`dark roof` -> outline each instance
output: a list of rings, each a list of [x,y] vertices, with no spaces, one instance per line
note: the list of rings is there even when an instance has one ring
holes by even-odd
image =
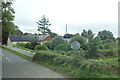
[[[46,35],[35,36],[29,35],[11,35],[10,38],[11,41],[41,41],[45,39],[49,36],[51,35],[48,34]]]

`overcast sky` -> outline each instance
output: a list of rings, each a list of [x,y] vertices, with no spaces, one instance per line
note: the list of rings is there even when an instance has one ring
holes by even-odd
[[[66,29],[65,26],[67,23],[68,27],[68,33],[74,34],[77,33],[81,33],[85,28],[86,30],[91,29],[94,33],[98,33],[97,32],[105,29],[110,31],[114,33],[115,38],[118,34],[118,1],[120,0],[15,0],[14,4],[13,2],[13,7],[15,10],[15,24],[24,32],[38,33],[37,29],[38,29],[36,22],[41,19],[41,16],[44,15],[49,19],[52,24],[52,25],[48,27],[54,32],[58,33],[59,35],[63,35],[66,33],[65,30]]]

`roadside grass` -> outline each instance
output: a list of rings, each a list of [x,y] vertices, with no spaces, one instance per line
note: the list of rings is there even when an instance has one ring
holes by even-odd
[[[32,58],[20,53],[7,48],[6,48],[2,46],[2,48],[6,50],[19,56],[27,60],[32,61]]]
[[[59,63],[59,61],[64,61],[62,58],[63,57],[58,57],[61,55],[53,52],[45,51],[42,51],[38,52],[36,56],[35,55],[33,59],[34,61],[35,62],[36,62],[42,65],[47,66],[47,67],[63,74],[67,76],[69,76],[73,78],[118,78],[118,76],[117,71],[113,71],[109,69],[112,69],[111,66],[107,66],[105,62],[102,66],[101,63],[102,62],[98,62],[98,64],[96,61],[92,62],[94,61],[85,60],[83,61],[84,63],[80,65],[79,66],[74,63],[74,59],[73,61],[68,63],[68,62],[67,63],[65,59],[65,62],[63,63]],[[54,55],[52,54],[56,55],[55,54],[59,56],[54,57],[55,58],[51,57],[50,56]],[[86,63],[87,61],[88,65],[87,67]],[[68,60],[67,57],[67,56],[63,58],[66,58]],[[108,69],[110,70],[107,70]]]
[[[92,72],[86,69],[82,69],[80,66],[79,68],[74,66],[75,65],[69,65],[65,66],[61,65],[55,65],[45,61],[46,62],[42,61],[38,62],[40,61],[34,61],[34,62],[42,65],[48,68],[60,73],[61,74],[62,74],[67,78],[79,78],[77,79],[82,78],[87,78],[85,79],[90,78],[116,78],[117,80],[118,76],[115,74],[111,75],[107,75],[107,73],[108,73],[110,72],[103,71],[103,74],[100,73],[95,71],[96,72]]]
[[[18,46],[14,45],[12,47],[18,48],[24,50],[36,53],[37,51],[30,49]]]
[[[111,62],[118,62],[118,58],[106,58],[102,61]]]

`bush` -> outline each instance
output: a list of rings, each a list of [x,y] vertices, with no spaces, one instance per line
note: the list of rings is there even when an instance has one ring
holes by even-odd
[[[26,48],[30,48],[31,44],[32,43],[27,43],[23,46]]]
[[[60,44],[56,46],[55,49],[56,50],[57,50],[60,51],[58,50],[67,51],[67,48],[65,44]]]
[[[71,44],[73,41],[78,41],[80,44],[82,49],[85,50],[87,49],[86,43],[86,39],[82,36],[77,35],[73,37],[72,37],[70,41]]]
[[[71,51],[72,50],[71,45],[70,43],[66,45],[67,49],[67,51]]]
[[[19,42],[15,45],[21,47],[25,47],[25,43],[19,43]]]
[[[100,50],[100,53],[104,55],[106,57],[114,57],[118,56],[118,48],[114,48],[112,49],[106,49]]]
[[[41,61],[48,62],[51,64],[60,65],[66,63],[67,63],[67,64],[71,62],[72,63],[73,62],[73,58],[69,56],[63,55],[50,51],[40,51],[33,56],[33,60]]]
[[[44,42],[43,45],[47,46],[50,50],[50,42],[48,41],[46,42]]]
[[[34,51],[35,46],[40,44],[37,42],[39,41],[32,41],[31,44],[30,49],[33,49]]]
[[[34,50],[38,50],[36,51],[43,50],[49,50],[47,46],[43,45],[38,45],[36,46],[35,46]]]
[[[62,43],[65,44],[66,44],[66,41],[60,36],[55,36],[52,40],[50,46],[51,49],[53,50],[57,45]]]

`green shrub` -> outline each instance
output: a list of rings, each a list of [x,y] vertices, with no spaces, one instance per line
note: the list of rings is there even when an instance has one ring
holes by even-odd
[[[82,59],[74,58],[70,56],[62,55],[52,51],[40,51],[36,53],[33,57],[33,62],[34,60],[39,62],[47,66],[48,67],[57,71],[60,71],[66,74],[71,77],[76,78],[102,78],[106,77],[103,75],[107,75],[108,77],[112,77],[111,74],[118,73],[117,72],[117,68],[116,71],[110,71],[113,70],[111,63],[112,64],[114,64],[109,62],[108,64],[110,64],[109,66],[106,66],[106,60],[105,62],[100,60],[91,59],[87,60],[83,60],[82,62]],[[116,63],[114,67],[118,65]],[[79,53],[78,51],[77,53]],[[109,72],[110,74],[108,74]],[[99,73],[99,77],[98,75]],[[110,73],[111,72],[113,73]]]
[[[72,50],[71,45],[70,43],[66,45],[67,49],[67,51],[71,51]]]
[[[70,63],[71,62],[72,63],[73,62],[73,58],[69,56],[63,55],[50,51],[40,51],[33,56],[33,60],[41,61],[48,62],[51,64],[60,65],[66,63]]]
[[[27,43],[23,46],[26,48],[30,48],[31,44],[32,43]]]
[[[47,46],[50,50],[50,42],[48,41],[46,42],[44,42],[43,45]]]
[[[112,49],[108,50],[110,49],[106,49],[100,50],[100,54],[101,53],[106,57],[114,57],[118,56],[118,48],[114,48]]]
[[[65,44],[66,44],[66,41],[60,36],[55,36],[52,40],[50,46],[51,49],[53,50],[57,45],[62,43]]]
[[[64,44],[60,44],[56,46],[55,49],[55,50],[59,50],[58,51],[60,50],[63,51],[67,51],[66,45]]]
[[[32,41],[31,44],[30,49],[33,49],[34,51],[35,46],[40,44],[37,42],[39,41]]]
[[[104,49],[104,47],[101,43],[99,47],[100,49]]]
[[[43,50],[49,50],[47,46],[43,45],[38,45],[36,46],[35,46],[34,50],[38,50],[36,51]]]
[[[86,50],[87,48],[86,43],[86,39],[82,36],[77,35],[73,37],[72,37],[70,41],[71,44],[73,41],[78,41],[80,44],[82,49]]]
[[[15,45],[21,47],[25,47],[25,44],[27,43],[19,43],[19,42]]]

